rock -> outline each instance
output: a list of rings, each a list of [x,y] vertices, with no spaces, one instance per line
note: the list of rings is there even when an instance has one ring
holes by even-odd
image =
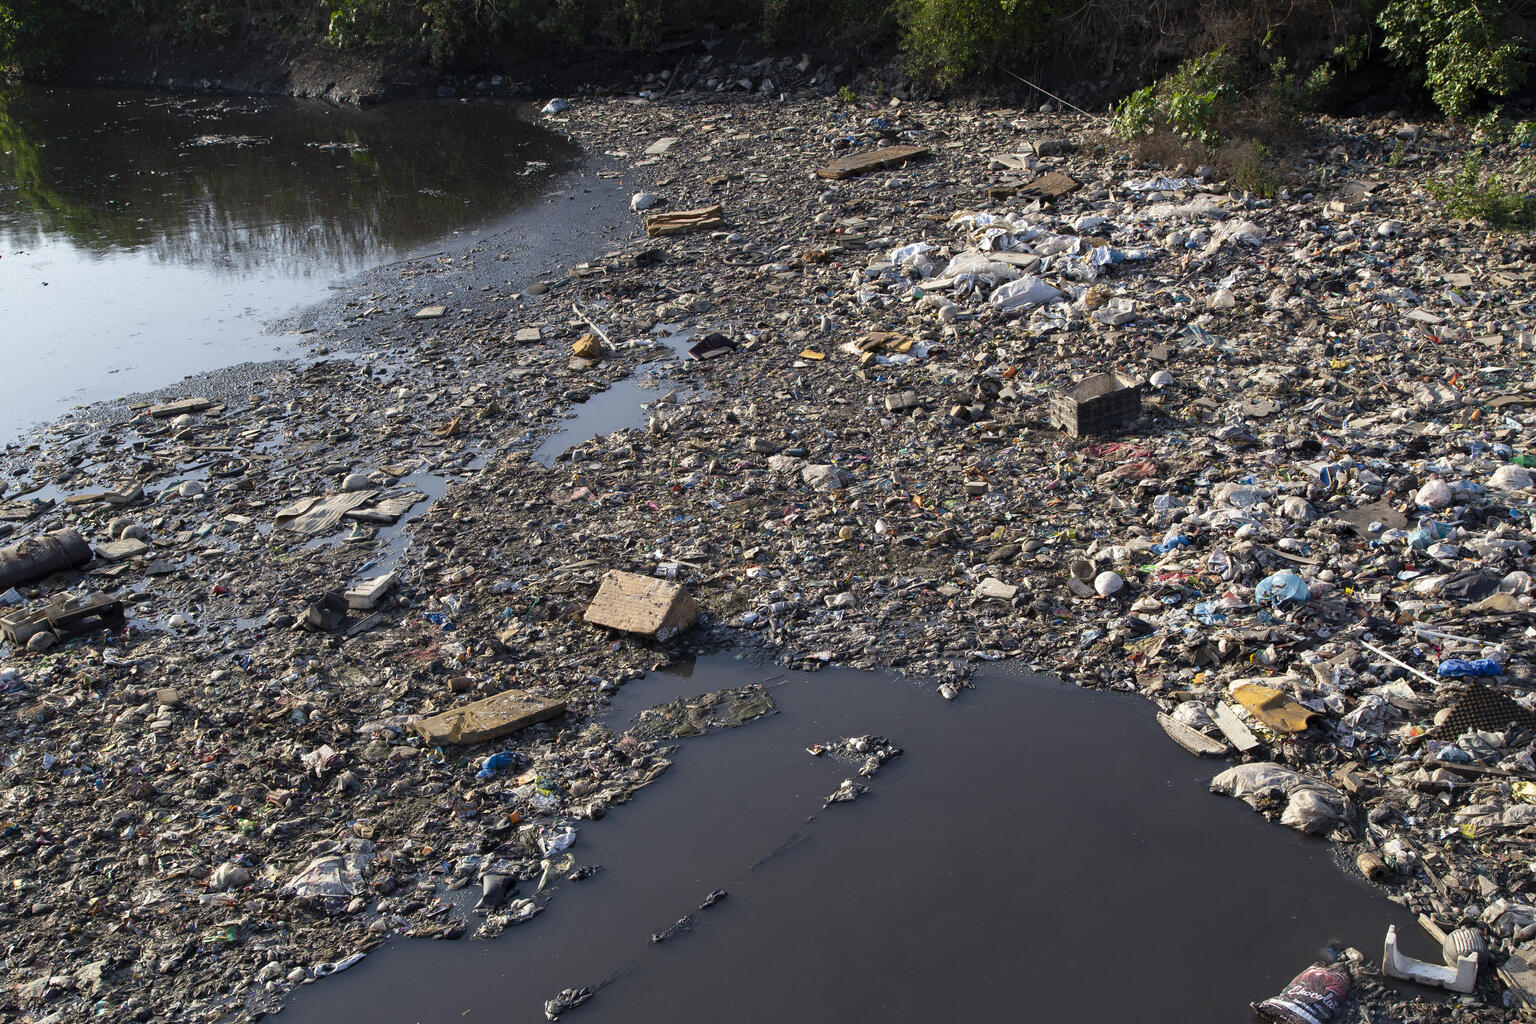
[[[689,595],[679,586],[664,581],[619,571],[610,571],[604,575],[600,588],[583,616],[588,623],[665,640],[688,628],[698,620],[701,610]]]

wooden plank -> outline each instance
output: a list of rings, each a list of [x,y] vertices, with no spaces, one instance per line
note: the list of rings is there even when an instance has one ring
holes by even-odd
[[[724,227],[723,207],[717,204],[712,206],[690,210],[667,212],[648,215],[642,220],[649,237],[669,236],[699,229]]]
[[[166,418],[205,411],[214,404],[211,400],[200,397],[193,397],[150,407],[148,411],[153,418]]]
[[[912,160],[928,156],[930,151],[926,147],[905,145],[857,152],[834,161],[817,170],[816,174],[822,178],[840,180],[877,170],[898,166]]]
[[[1536,1009],[1536,967],[1532,966],[1536,958],[1536,948],[1528,944],[1517,950],[1498,970],[1499,976],[1509,990],[1528,1007]]]
[[[1228,750],[1227,745],[1192,728],[1164,713],[1160,712],[1156,716],[1158,722],[1169,736],[1184,749],[1197,756],[1214,757],[1224,756]]]
[[[1081,184],[1066,174],[1053,171],[1042,175],[1018,189],[1016,194],[1023,197],[1035,197],[1048,201],[1052,201],[1071,194],[1081,188]]]
[[[1213,719],[1221,731],[1239,752],[1247,753],[1263,746],[1260,742],[1230,707],[1224,703],[1217,702],[1212,713]]]
[[[541,699],[521,690],[510,690],[419,721],[411,727],[429,743],[439,745],[465,745],[490,741],[561,714],[566,710],[566,702]]]

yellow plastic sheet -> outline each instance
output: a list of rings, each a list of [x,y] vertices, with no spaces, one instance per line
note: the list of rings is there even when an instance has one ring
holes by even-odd
[[[1232,690],[1232,697],[1250,711],[1256,719],[1277,733],[1292,734],[1304,732],[1318,713],[1302,705],[1281,690],[1256,683],[1249,683]]]

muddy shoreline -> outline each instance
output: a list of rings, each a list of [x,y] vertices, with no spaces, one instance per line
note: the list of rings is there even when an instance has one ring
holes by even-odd
[[[1470,429],[1461,411],[1524,390],[1528,369],[1508,369],[1476,394],[1440,393],[1444,378],[1529,355],[1529,339],[1498,311],[1530,301],[1522,241],[1476,238],[1435,217],[1416,182],[1459,142],[1418,129],[1404,169],[1390,162],[1399,124],[1319,121],[1319,160],[1282,200],[1244,195],[1188,174],[1141,189],[1159,170],[1130,165],[1088,117],[780,93],[771,69],[744,73],[742,96],[667,90],[661,79],[544,116],[597,161],[550,202],[574,213],[533,243],[519,224],[385,269],[298,320],[321,359],[238,368],[154,395],[208,403],[160,416],[139,401],[87,411],[8,449],[3,507],[10,541],[67,526],[120,556],[21,589],[27,608],[65,590],[121,597],[127,628],[7,650],[0,685],[5,734],[0,871],[25,881],[0,897],[0,922],[13,941],[0,1008],[35,1019],[104,1005],[112,1019],[241,1019],[267,1012],[295,985],[396,933],[451,938],[481,926],[444,900],[443,883],[470,884],[485,857],[529,881],[564,827],[600,816],[666,770],[666,746],[591,724],[617,687],[695,651],[752,649],[787,667],[893,668],[961,702],[977,666],[1000,660],[1143,696],[1215,742],[1230,740],[1210,715],[1239,714],[1255,745],[1231,764],[1275,765],[1320,797],[1303,823],[1353,856],[1400,842],[1383,893],[1449,928],[1476,921],[1503,959],[1527,940],[1522,795],[1531,735],[1478,720],[1487,737],[1427,764],[1416,739],[1463,696],[1414,627],[1436,628],[1448,653],[1502,658],[1499,693],[1527,699],[1529,594],[1507,581],[1528,564],[1522,498],[1483,486],[1518,445],[1524,405],[1504,403],[1495,425]],[[686,586],[707,611],[702,625],[665,644],[588,627],[580,617],[608,568],[664,577]],[[401,723],[509,689],[570,706],[567,714],[489,745],[431,748]],[[626,376],[652,373],[657,384],[646,428],[581,442],[549,470],[529,456],[574,407]],[[1106,368],[1139,377],[1143,411],[1114,439],[1070,438],[1048,420],[1052,393]],[[1340,516],[1414,513],[1440,477],[1477,482],[1435,510],[1467,552],[1437,551],[1445,571],[1425,573]],[[1015,253],[1061,300],[1013,307],[986,296],[1021,274],[988,258],[944,288],[942,270],[992,224],[1019,239]],[[406,504],[401,526],[352,519],[306,535],[273,524],[295,501],[359,492]],[[1474,998],[1419,996],[1407,1008],[1424,1020],[1508,1020],[1503,986],[1489,973]],[[721,204],[725,228],[646,239],[627,197],[643,191],[665,212]],[[923,146],[925,159],[839,182],[813,176],[830,159],[892,143]],[[661,331],[724,334],[735,351],[655,374]],[[398,574],[383,603],[329,624],[323,598],[389,568]],[[1304,728],[1274,729],[1228,686],[1261,676]],[[308,866],[362,860],[344,895],[295,889]],[[1436,587],[1470,568],[1507,599],[1478,609]],[[1258,587],[1283,570],[1305,578],[1307,598],[1265,603]],[[1283,773],[1248,795],[1273,818],[1292,814]],[[475,766],[505,747],[519,772],[477,781]],[[573,369],[572,348],[588,333],[604,336],[597,364]],[[1028,187],[1054,172],[1077,186],[1041,205]],[[1412,360],[1390,340],[1412,331]]]

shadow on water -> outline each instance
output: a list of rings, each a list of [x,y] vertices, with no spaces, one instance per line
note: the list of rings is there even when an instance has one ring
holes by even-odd
[[[0,91],[0,238],[7,251],[64,242],[98,257],[117,252],[147,252],[159,261],[237,275],[274,269],[290,278],[346,274],[427,244],[455,230],[486,222],[542,192],[551,173],[574,166],[580,154],[570,143],[518,118],[516,103],[500,101],[417,101],[364,109],[272,99],[181,97],[136,92],[19,88]]]
[[[265,324],[325,297],[327,283],[441,244],[456,232],[479,230],[541,200],[556,174],[578,166],[582,154],[566,140],[520,119],[518,105],[503,100],[419,101],[366,109],[287,100],[170,96],[144,92],[0,87],[0,355],[10,386],[0,420],[0,439],[76,404],[164,386],[184,375],[297,354],[296,341],[263,334]]]
[[[1206,789],[1221,763],[1191,759],[1158,729],[1145,702],[990,670],[958,702],[944,703],[931,690],[885,675],[832,670],[806,675],[714,656],[693,662],[690,675],[653,674],[622,689],[608,723],[620,730],[643,708],[717,688],[767,679],[780,711],[766,720],[682,742],[672,771],[600,822],[581,822],[577,860],[604,868],[588,881],[561,883],[547,912],[491,942],[390,942],[348,972],[300,991],[282,1017],[291,1024],[356,1019],[382,1024],[468,1020],[541,1021],[543,1001],[563,988],[603,985],[593,1000],[561,1017],[573,1022],[881,1020],[895,1023],[1024,1018],[1037,1023],[1247,1021],[1249,1002],[1276,993],[1332,939],[1375,953],[1390,922],[1430,955],[1409,915],[1331,862],[1326,843],[1299,836]],[[865,733],[885,735],[907,752],[878,773],[866,798],[824,809],[822,800],[855,771],[847,764],[806,754],[807,745]],[[657,946],[646,939],[690,912],[693,928]],[[730,896],[708,910],[695,909],[717,887]]]

